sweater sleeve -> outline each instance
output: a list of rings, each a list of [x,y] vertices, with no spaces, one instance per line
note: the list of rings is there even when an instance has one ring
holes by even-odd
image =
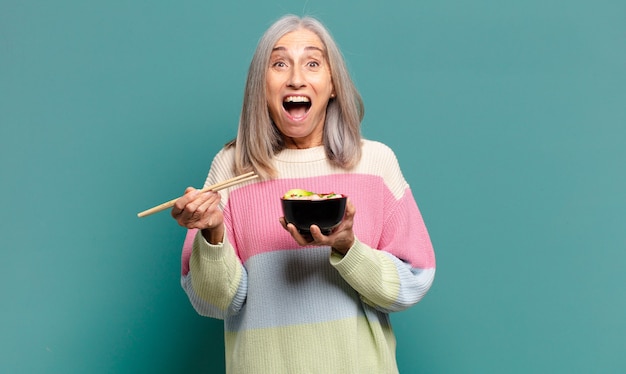
[[[195,310],[201,315],[216,318],[223,319],[238,312],[244,304],[247,292],[247,273],[236,255],[226,236],[224,242],[217,245],[213,245],[207,242],[198,230],[189,230],[183,249],[183,273],[181,277],[181,284]]]
[[[225,218],[226,230],[223,241],[217,245],[212,245],[205,240],[199,230],[188,230],[183,247],[181,262],[182,269],[181,284],[195,310],[201,315],[221,319],[238,313],[245,301],[247,294],[247,273],[238,256],[235,248],[229,237],[228,225]],[[204,185],[205,187],[232,177],[232,154],[223,149],[214,158]],[[221,190],[222,199],[220,207],[224,212],[228,198],[229,190]]]
[[[363,302],[383,312],[387,313],[405,310],[420,301],[425,295],[433,282],[435,271],[434,267],[426,269],[412,268],[410,264],[402,261],[390,253],[374,249],[357,240],[354,245],[345,256],[332,252],[330,260],[331,264],[336,268],[341,275],[360,295]]]
[[[380,239],[375,243],[365,243],[357,239],[345,256],[333,253],[330,259],[331,263],[348,283],[358,292],[365,303],[379,310],[387,313],[404,310],[420,301],[431,287],[435,274],[435,259],[433,247],[427,230],[410,188],[402,175],[396,157],[389,148],[383,146],[382,151],[376,153],[376,174],[381,176],[385,186],[382,190],[381,195],[377,197],[384,200],[384,212],[357,209],[357,214],[373,214],[380,215],[382,219],[370,222],[380,222]]]

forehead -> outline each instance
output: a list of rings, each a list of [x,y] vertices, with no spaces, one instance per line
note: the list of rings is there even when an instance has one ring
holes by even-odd
[[[325,53],[325,47],[320,38],[312,31],[305,29],[300,29],[293,31],[286,34],[279,39],[274,46],[273,51],[281,50],[299,50],[316,49],[324,53]]]

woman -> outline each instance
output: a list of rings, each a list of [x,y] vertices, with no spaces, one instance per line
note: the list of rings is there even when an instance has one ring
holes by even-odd
[[[217,192],[201,193],[190,187],[171,210],[179,224],[189,229],[183,248],[181,282],[198,314],[225,320],[226,369],[230,373],[397,373],[394,336],[387,313],[403,310],[417,303],[429,289],[435,274],[435,261],[430,239],[410,189],[401,172],[393,152],[383,144],[360,138],[360,125],[363,115],[361,98],[350,78],[340,52],[326,29],[315,19],[285,16],[270,27],[260,40],[250,66],[237,138],[215,156],[205,184],[210,185],[250,170],[261,176],[260,180]],[[281,217],[280,197],[291,188],[347,194],[349,198],[343,222],[327,236],[316,225],[311,226],[311,236],[304,237]]]

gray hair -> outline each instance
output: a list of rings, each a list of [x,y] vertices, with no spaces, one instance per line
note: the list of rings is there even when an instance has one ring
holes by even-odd
[[[237,173],[253,170],[262,178],[270,178],[278,176],[273,164],[273,157],[284,148],[283,137],[273,122],[269,114],[266,91],[266,77],[271,53],[278,40],[288,33],[301,29],[306,29],[315,33],[320,39],[325,47],[336,97],[328,102],[324,129],[323,142],[326,154],[331,163],[345,169],[353,168],[361,158],[361,136],[360,127],[364,114],[363,101],[350,76],[343,57],[333,38],[320,21],[310,17],[301,18],[293,15],[287,15],[275,22],[264,34],[258,44],[249,68],[245,89],[237,137],[230,145],[235,145],[235,169]]]

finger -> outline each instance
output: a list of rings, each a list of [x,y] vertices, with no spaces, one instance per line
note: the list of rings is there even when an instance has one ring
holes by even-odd
[[[192,189],[177,200],[172,210],[172,216],[178,221],[180,225],[187,226],[189,222],[197,221],[199,218],[198,214],[203,214],[197,210],[207,201],[213,198],[210,193],[202,193],[198,190]]]
[[[320,227],[316,225],[311,225],[310,228],[311,237],[315,243],[321,245],[325,245],[329,238],[322,234]]]
[[[344,216],[347,217],[352,217],[354,216],[356,212],[356,208],[355,207],[352,203],[350,199],[348,199],[346,204],[346,208]]]
[[[209,198],[205,200],[198,200],[199,204],[195,210],[194,215],[198,215],[202,216],[206,213],[210,212],[211,207],[213,206],[215,202],[213,198]]]
[[[292,237],[294,238],[299,245],[303,246],[307,245],[312,242],[312,238],[307,234],[301,234],[295,226],[294,224],[288,223],[287,228]]]
[[[356,213],[356,209],[349,199],[346,206],[346,210],[343,218],[339,225],[333,232],[337,232],[345,230],[351,230],[353,226],[355,213]]]
[[[180,215],[180,214],[187,204],[194,198],[196,194],[193,192],[197,191],[195,188],[191,187],[187,187],[183,195],[175,201],[174,205],[173,205],[171,214],[174,216]]]
[[[309,235],[305,235],[301,234],[298,230],[293,224],[287,223],[284,217],[279,217],[279,221],[284,229],[288,231],[289,233],[299,245],[305,245],[309,244],[312,240],[312,237]]]
[[[193,209],[193,218],[199,221],[215,213],[216,210],[219,209],[220,197],[217,193],[213,192],[208,192],[199,194],[197,198],[190,204],[190,209]]]
[[[180,214],[176,218],[182,226],[190,228],[197,228],[201,229],[208,228],[212,228],[215,224],[215,216],[219,210],[219,204],[221,200],[220,195],[214,192],[206,192],[204,193],[199,193],[196,198],[186,205]]]
[[[299,238],[301,238],[301,236],[296,227],[291,223],[287,223],[286,226],[286,228],[291,235],[298,241]]]
[[[213,228],[214,222],[214,217],[216,213],[217,207],[217,202],[213,199],[207,199],[198,206],[189,219],[191,224],[200,229]]]

